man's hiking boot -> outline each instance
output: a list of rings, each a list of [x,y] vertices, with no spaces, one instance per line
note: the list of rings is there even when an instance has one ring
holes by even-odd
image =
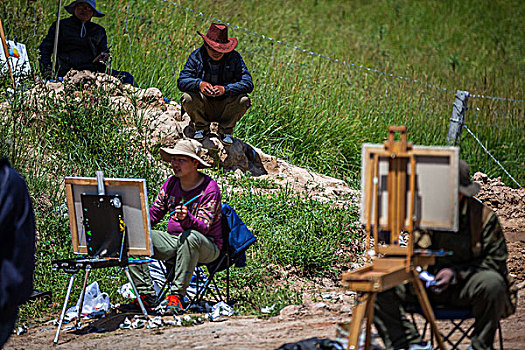
[[[222,141],[224,144],[231,145],[233,143],[233,139],[231,134],[224,134]]]
[[[135,298],[131,303],[119,305],[121,306],[118,309],[122,312],[130,313],[133,312],[137,312],[142,313],[138,300]],[[155,302],[156,298],[154,296],[146,295],[141,295],[140,297],[144,306],[145,307],[147,312],[149,313],[153,310],[155,306]]]
[[[175,315],[180,314],[183,312],[184,308],[182,304],[180,296],[174,295],[170,295],[166,296],[165,301],[167,302],[167,306],[168,312],[169,312]]]
[[[202,140],[204,137],[204,130],[196,130],[195,134],[194,135],[194,139],[197,140]]]

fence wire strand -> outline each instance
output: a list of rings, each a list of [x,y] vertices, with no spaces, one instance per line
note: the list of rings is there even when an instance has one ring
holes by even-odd
[[[180,5],[179,4],[169,0],[151,0],[156,2],[161,1],[181,9],[186,12],[191,13],[205,20],[223,23],[234,29],[242,31],[249,35],[256,36],[263,39],[304,53],[316,57],[340,64],[347,67],[356,68],[364,70],[392,78],[422,85],[431,88],[447,92],[452,90],[419,80],[401,76],[389,73],[365,66],[331,57],[326,55],[320,54],[310,50],[304,49],[299,47],[250,30],[236,25],[218,18],[209,16],[200,11],[195,10],[191,8]],[[514,99],[501,97],[486,96],[479,94],[471,94],[471,97],[495,100],[518,102],[525,102],[525,100]]]
[[[482,143],[476,136],[468,127],[467,125],[463,125],[463,126],[467,131],[478,143],[482,148],[496,163],[515,184],[520,188],[522,188],[522,187],[519,183],[505,168],[490,152]]]

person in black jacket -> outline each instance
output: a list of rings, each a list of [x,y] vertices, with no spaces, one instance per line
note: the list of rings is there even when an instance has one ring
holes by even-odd
[[[0,285],[0,349],[6,343],[14,327],[20,305],[27,301],[33,290],[33,277],[35,262],[34,258],[35,248],[35,221],[31,201],[25,181],[10,165],[7,158],[0,158]]]
[[[251,105],[247,94],[253,91],[253,83],[252,78],[240,54],[234,50],[238,43],[237,38],[228,38],[228,29],[226,25],[212,23],[206,35],[196,31],[204,40],[203,45],[191,53],[184,67],[180,73],[177,83],[179,88],[183,93],[181,101],[183,107],[190,117],[195,129],[194,139],[201,140],[208,131],[211,122],[218,122],[223,143],[228,144],[234,143],[232,136],[234,127]]]
[[[106,31],[101,25],[91,22],[92,17],[102,17],[105,15],[96,9],[96,4],[95,0],[77,0],[64,7],[72,16],[60,21],[59,34],[57,50],[57,60],[55,69],[58,77],[63,77],[70,69],[81,70],[88,70],[94,72],[105,72],[120,79],[124,83],[128,83],[134,85],[134,78],[130,73],[122,71],[117,71],[109,68],[110,56],[107,44],[107,38]],[[42,42],[39,47],[40,55],[40,67],[45,77],[51,77],[52,71],[52,59],[55,36],[56,22],[54,22],[49,29],[48,33]]]

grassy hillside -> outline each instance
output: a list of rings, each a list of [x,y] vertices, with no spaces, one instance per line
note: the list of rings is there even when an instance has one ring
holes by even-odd
[[[95,20],[106,27],[115,60],[114,67],[131,71],[142,86],[157,86],[169,97],[178,99],[180,94],[175,85],[176,78],[189,53],[202,43],[195,30],[206,31],[212,18],[233,24],[229,34],[240,38],[239,51],[243,54],[256,82],[252,108],[239,124],[237,135],[272,153],[304,166],[351,181],[357,180],[361,142],[381,142],[390,123],[408,125],[411,140],[420,144],[444,144],[455,91],[459,89],[479,95],[524,99],[524,31],[525,7],[521,1],[376,1],[206,1],[121,0],[98,5],[107,17]],[[522,160],[524,156],[524,102],[505,102],[472,97],[466,122],[485,145],[521,183],[525,182]],[[55,16],[56,1],[45,1],[37,9],[25,8],[25,0],[17,0],[18,6],[2,3],[7,32],[30,44],[31,50],[39,42]],[[511,182],[469,136],[465,134],[461,155],[473,164],[474,170],[482,170],[493,176],[502,175],[507,183]],[[272,38],[349,64],[318,57],[267,39]],[[21,23],[8,20],[14,15],[28,20]],[[355,65],[372,68],[380,72],[369,71]]]
[[[242,54],[254,78],[256,88],[252,96],[252,107],[238,125],[236,135],[271,154],[320,172],[357,183],[360,169],[360,147],[363,142],[382,142],[389,124],[403,124],[409,127],[409,138],[417,144],[444,145],[456,89],[471,91],[467,121],[468,127],[521,184],[525,183],[525,131],[524,102],[483,98],[489,96],[524,100],[525,6],[522,1],[355,1],[335,0],[275,1],[180,1],[175,4],[160,0],[99,1],[99,8],[108,15],[96,21],[107,29],[113,57],[113,68],[132,72],[142,88],[156,85],[167,97],[177,100],[180,94],[176,87],[176,78],[190,52],[202,43],[195,30],[206,32],[213,17],[246,29],[230,28],[230,35],[239,38],[238,51]],[[63,180],[64,175],[93,176],[95,169],[102,169],[106,176],[147,178],[149,194],[154,194],[163,180],[156,146],[142,143],[125,127],[119,115],[112,112],[107,98],[100,92],[95,105],[90,96],[82,95],[80,101],[66,100],[58,106],[44,100],[38,108],[27,104],[20,94],[15,99],[6,92],[10,82],[4,78],[1,82],[1,100],[11,102],[0,118],[0,139],[11,140],[10,145],[0,142],[0,152],[9,155],[16,168],[25,175],[34,200],[40,237],[36,281],[37,288],[55,290],[57,297],[61,297],[67,276],[51,273],[49,261],[70,256],[69,227],[59,208],[64,203]],[[254,194],[253,188],[264,187],[255,180],[242,183],[240,194],[224,194],[259,237],[259,244],[251,250],[249,269],[237,271],[235,293],[243,312],[256,312],[259,307],[298,300],[298,293],[286,285],[275,287],[269,281],[279,267],[288,266],[310,278],[317,275],[337,275],[339,267],[354,260],[356,249],[355,208],[338,208],[292,195],[285,189],[270,197]],[[32,60],[36,63],[36,49],[54,18],[56,1],[0,1],[0,14],[7,36],[27,44]],[[481,170],[512,185],[510,180],[465,131],[461,141],[461,153],[472,165],[474,171]],[[102,288],[109,291],[122,282],[122,276],[115,274],[115,279],[101,279]],[[146,141],[148,135],[142,121],[137,115],[134,123]],[[26,309],[26,314],[40,312],[42,308]]]

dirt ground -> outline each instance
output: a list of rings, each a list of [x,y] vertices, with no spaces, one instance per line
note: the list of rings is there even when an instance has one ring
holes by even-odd
[[[106,333],[78,335],[63,330],[57,349],[230,349],[275,349],[285,343],[315,337],[335,339],[337,324],[350,321],[354,295],[338,287],[338,281],[326,282],[316,285],[317,291],[305,296],[305,300],[311,300],[314,295],[318,302],[306,302],[301,305],[291,305],[283,309],[278,316],[271,318],[243,317],[238,316],[232,317],[222,322],[210,322],[188,327],[167,327],[151,329],[121,330]],[[510,272],[515,276],[520,289],[517,313],[501,322],[505,349],[525,350],[525,279],[523,268],[525,261],[525,189],[513,190],[504,186],[499,179],[489,179],[477,173],[474,178],[484,185],[479,198],[493,208],[499,216],[507,238],[509,253],[508,265]],[[31,326],[26,334],[13,335],[4,349],[33,349],[52,348],[56,329],[51,323]],[[440,329],[446,329],[448,325],[438,322]],[[460,348],[466,349],[469,343],[465,341]]]

